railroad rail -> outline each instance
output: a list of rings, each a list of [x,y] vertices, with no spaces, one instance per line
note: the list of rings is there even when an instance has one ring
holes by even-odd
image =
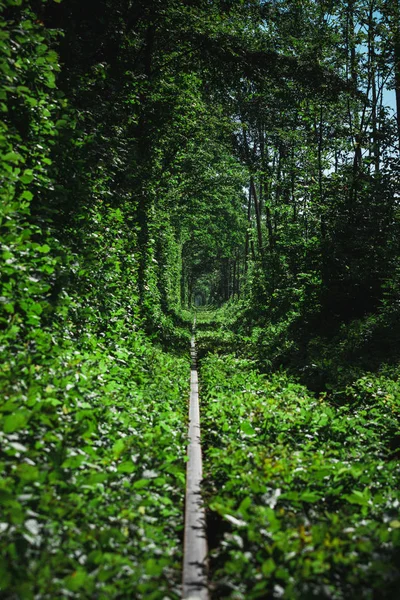
[[[188,436],[188,457],[186,477],[185,523],[184,530],[183,587],[183,600],[209,600],[209,594],[207,584],[207,544],[205,511],[201,495],[202,467],[202,457],[200,435],[200,417],[198,383],[197,360],[195,337],[196,320],[194,320],[191,344],[191,371]]]

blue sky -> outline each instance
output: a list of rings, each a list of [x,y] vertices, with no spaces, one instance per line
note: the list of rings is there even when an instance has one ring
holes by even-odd
[[[383,95],[383,103],[387,106],[396,111],[396,106],[395,91],[393,90],[384,90]]]

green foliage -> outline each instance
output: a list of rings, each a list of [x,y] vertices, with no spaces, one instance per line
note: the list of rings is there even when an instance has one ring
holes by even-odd
[[[0,586],[2,596],[24,598],[115,598],[125,596],[148,598],[179,597],[185,456],[185,428],[189,359],[164,353],[147,339],[142,331],[146,312],[140,304],[138,275],[140,254],[134,207],[130,201],[133,181],[116,184],[127,164],[120,160],[127,148],[118,132],[104,134],[116,125],[108,120],[94,131],[94,118],[101,119],[110,104],[91,99],[90,90],[102,85],[104,69],[87,67],[90,73],[84,80],[73,71],[68,72],[67,101],[54,76],[61,70],[54,48],[62,36],[46,24],[25,4],[3,1],[1,29],[2,120],[0,137],[2,196],[0,211],[2,274],[0,300],[1,405],[0,410],[1,461],[0,506],[1,553]],[[178,304],[175,279],[179,279],[171,255],[165,281],[153,267],[147,270],[148,313],[156,339],[184,346],[189,334],[176,328],[171,316],[161,310],[161,292],[165,289],[168,307]],[[171,232],[159,252],[178,254]],[[120,117],[119,106],[115,103],[113,117]],[[154,258],[154,241],[147,255]],[[75,108],[81,102],[87,109]]]
[[[212,577],[219,598],[261,598],[277,596],[285,598],[348,598],[395,597],[400,575],[395,566],[400,552],[400,536],[398,516],[399,498],[399,474],[397,460],[399,441],[398,423],[400,391],[397,381],[368,375],[346,390],[346,403],[337,404],[336,396],[315,398],[281,372],[267,378],[257,373],[252,362],[225,356],[221,358],[211,356],[201,362],[205,455],[206,499],[211,511],[210,521],[218,531],[212,552]]]
[[[398,142],[394,117],[381,100],[382,81],[396,89],[397,37],[396,9],[378,0],[374,10],[362,3],[210,2],[99,0],[95,8],[83,1],[0,0],[0,229],[1,243],[0,334],[1,384],[0,579],[1,596],[24,599],[83,598],[179,598],[188,360],[177,352],[187,351],[192,305],[196,291],[213,308],[228,300],[222,310],[197,312],[199,356],[214,350],[252,359],[209,357],[203,364],[208,498],[221,535],[214,550],[213,572],[220,598],[390,597],[398,576],[393,567],[398,556],[399,529],[396,457],[398,450],[398,383],[391,366],[398,360],[399,254],[398,216],[399,164],[393,145]],[[255,364],[267,372],[283,363],[325,395],[315,398],[280,371],[268,379],[256,373]]]
[[[123,594],[143,598],[178,597],[181,554],[179,535],[182,525],[185,461],[185,421],[189,360],[168,356],[150,345],[141,334],[126,331],[123,320],[115,319],[111,330],[101,337],[87,330],[78,343],[65,332],[43,331],[28,350],[23,346],[15,349],[11,360],[3,351],[1,385],[3,396],[0,417],[3,474],[0,486],[1,521],[2,589],[6,596],[53,598],[66,594],[79,598],[117,598]]]
[[[55,75],[59,70],[57,54],[49,47],[57,33],[45,29],[36,21],[34,14],[27,9],[20,20],[4,21],[7,2],[0,3],[2,36],[0,41],[1,59],[0,63],[2,114],[0,125],[0,164],[1,194],[0,217],[2,276],[0,292],[0,322],[6,342],[12,344],[18,337],[26,335],[28,329],[39,327],[42,318],[51,310],[47,295],[53,283],[58,258],[50,253],[51,247],[57,247],[57,240],[49,240],[49,232],[38,227],[30,217],[32,208],[43,190],[54,186],[49,173],[52,162],[49,155],[59,131],[56,114],[63,110],[64,102],[54,92]]]

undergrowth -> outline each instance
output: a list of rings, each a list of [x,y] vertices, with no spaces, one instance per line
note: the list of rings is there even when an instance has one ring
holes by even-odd
[[[340,398],[323,394],[317,398],[282,372],[266,377],[258,373],[253,362],[230,356],[218,357],[214,355],[203,360],[201,366],[203,409],[202,425],[205,449],[205,496],[210,512],[209,521],[215,530],[211,555],[213,597],[234,599],[279,598],[295,599],[322,598],[395,598],[400,580],[396,565],[400,556],[399,483],[398,468],[400,389],[397,381],[368,374],[344,390]]]
[[[1,379],[4,398],[0,414],[1,460],[0,501],[1,554],[0,581],[3,597],[24,600],[66,597],[83,599],[140,598],[178,598],[181,561],[181,538],[185,473],[185,435],[187,386],[189,366],[188,359],[165,354],[136,332],[125,338],[120,330],[120,339],[113,330],[101,338],[88,334],[78,344],[59,332],[58,337],[42,332],[49,351],[34,352],[19,347],[11,360],[5,358]]]

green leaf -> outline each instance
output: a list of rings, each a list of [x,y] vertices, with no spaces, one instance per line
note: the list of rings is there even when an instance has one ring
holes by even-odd
[[[30,191],[26,190],[21,194],[20,198],[21,200],[25,200],[23,199],[30,201],[33,199],[33,195]]]
[[[12,433],[21,429],[25,427],[28,421],[28,417],[27,413],[19,412],[15,412],[15,413],[8,415],[4,418],[3,425],[3,429],[5,433]]]
[[[22,156],[15,152],[9,152],[2,157],[3,160],[17,164],[20,162],[25,162]]]
[[[264,576],[268,577],[275,571],[276,567],[275,560],[274,562],[273,558],[270,558],[263,562],[261,566],[261,570]]]
[[[116,441],[113,447],[113,454],[116,459],[120,457],[125,448],[125,443],[123,439],[120,439]]]
[[[22,183],[27,184],[28,184],[32,182],[34,177],[33,174],[33,170],[29,169],[26,169],[22,175],[20,179],[21,179]]]
[[[153,558],[151,558],[146,561],[145,565],[146,571],[150,576],[155,577],[159,577],[161,574],[163,570],[163,565],[159,563],[161,562],[159,560],[157,561]]]
[[[133,487],[136,489],[141,489],[148,486],[151,482],[151,480],[147,479],[141,479],[135,482],[134,481]]]
[[[301,494],[299,498],[301,500],[308,503],[313,503],[318,501],[321,497],[321,495],[315,492],[307,491]]]
[[[84,484],[89,486],[96,485],[100,483],[102,483],[107,480],[108,476],[106,473],[94,473],[88,476],[86,474],[83,482]]]
[[[396,529],[400,528],[400,521],[396,519],[390,522],[389,525],[391,528]]]
[[[86,571],[84,569],[80,568],[72,574],[65,578],[65,586],[71,591],[77,591],[84,586],[86,581],[87,577]]]
[[[38,247],[37,248],[38,252],[43,253],[41,254],[46,254],[50,252],[50,246],[49,246],[46,244],[43,245]]]
[[[249,421],[243,421],[241,425],[241,431],[246,435],[251,436],[256,435],[256,432]]]
[[[343,495],[345,499],[352,504],[355,504],[363,506],[368,506],[369,494],[365,495],[365,494],[357,490],[354,490],[351,494],[347,495]]]
[[[252,501],[251,497],[246,497],[240,504],[238,511],[244,516],[247,516],[247,509],[251,506],[252,502]]]
[[[118,472],[123,473],[132,473],[136,468],[135,464],[131,461],[126,461],[120,464],[119,464],[117,468]]]

